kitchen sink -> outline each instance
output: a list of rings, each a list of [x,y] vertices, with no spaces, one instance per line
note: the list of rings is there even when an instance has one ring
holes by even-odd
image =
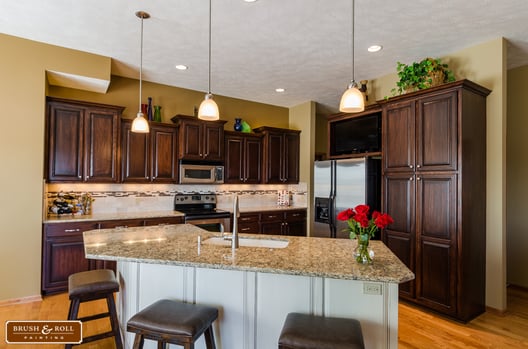
[[[239,238],[239,247],[249,247],[272,248],[283,248],[288,247],[289,241],[284,239],[268,239],[246,238]],[[231,246],[231,239],[225,239],[222,237],[212,237],[207,239],[202,242],[204,244],[216,245],[221,246]]]

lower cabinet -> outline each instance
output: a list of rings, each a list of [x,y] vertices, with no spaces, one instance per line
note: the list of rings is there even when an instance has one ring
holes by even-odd
[[[297,209],[299,210],[275,211],[267,211],[259,213],[241,213],[238,221],[239,233],[257,233],[273,235],[306,236],[306,209]]]
[[[67,291],[68,287],[68,279],[69,275],[79,272],[97,269],[110,269],[115,270],[116,266],[115,261],[98,260],[86,259],[84,253],[83,232],[89,230],[100,229],[123,228],[147,225],[172,224],[183,223],[183,217],[156,217],[158,218],[115,220],[98,222],[54,223],[44,223],[43,228],[42,259],[41,284],[41,293],[45,295]]]

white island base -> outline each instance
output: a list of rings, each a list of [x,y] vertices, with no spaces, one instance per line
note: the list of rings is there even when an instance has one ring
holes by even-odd
[[[124,337],[125,348],[132,348],[134,334],[126,332],[126,322],[134,314],[155,301],[165,298],[213,306],[219,308],[219,318],[214,325],[214,334],[218,349],[271,349],[276,348],[283,323],[289,311],[328,316],[354,318],[360,320],[366,348],[398,348],[398,284],[389,282],[350,280],[237,270],[229,270],[165,264],[154,264],[130,261],[118,260],[118,275],[121,285],[121,290],[118,296],[118,310]],[[203,337],[197,341],[196,349],[206,348]],[[154,342],[145,340],[145,348],[157,348]],[[170,348],[182,348],[172,344]]]

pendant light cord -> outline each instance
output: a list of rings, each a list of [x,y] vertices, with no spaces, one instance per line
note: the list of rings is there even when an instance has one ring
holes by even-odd
[[[212,29],[211,31],[212,23],[212,2],[213,1],[209,0],[209,44],[208,42],[209,47],[208,60],[209,60],[208,65],[208,94],[211,94],[211,41]]]
[[[354,21],[355,13],[355,2],[356,1],[352,0],[352,28],[351,32],[352,36],[352,50],[351,48],[352,56],[352,80],[354,83],[355,79],[354,62],[354,29],[355,25]]]
[[[140,46],[140,59],[139,80],[139,112],[143,111],[142,110],[141,106],[142,96],[142,71],[143,51],[143,28],[144,16],[140,15],[141,21],[141,25]]]

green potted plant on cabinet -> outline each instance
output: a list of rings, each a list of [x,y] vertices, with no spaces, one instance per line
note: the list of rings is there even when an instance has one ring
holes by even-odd
[[[424,89],[444,83],[455,81],[454,73],[449,69],[447,64],[442,63],[440,59],[435,59],[427,57],[419,62],[414,62],[408,65],[397,61],[397,71],[399,80],[396,84],[398,88],[393,88],[391,91],[393,95]]]

